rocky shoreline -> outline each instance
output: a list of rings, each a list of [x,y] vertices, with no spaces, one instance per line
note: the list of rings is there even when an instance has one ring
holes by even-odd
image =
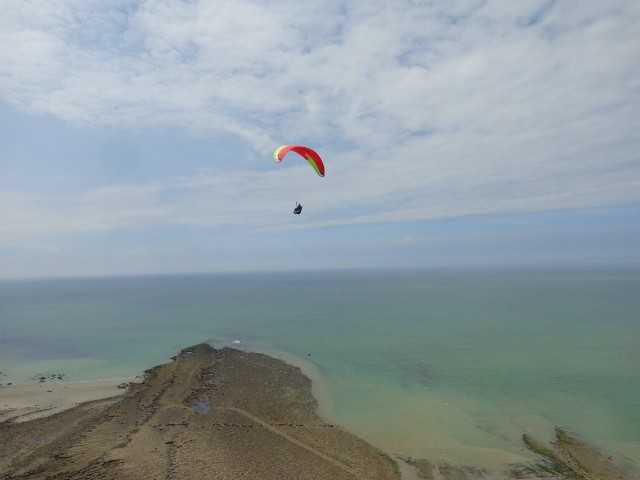
[[[37,479],[45,478],[64,479],[121,478],[132,479],[269,479],[397,479],[397,467],[391,459],[365,442],[335,425],[327,423],[315,414],[317,405],[311,393],[311,382],[298,368],[264,355],[231,349],[215,350],[207,345],[198,345],[184,350],[171,362],[148,370],[142,383],[131,384],[123,396],[85,403],[57,414],[20,423],[6,422],[0,424],[0,470],[4,478]]]
[[[442,464],[422,459],[402,458],[382,452],[336,425],[327,422],[317,415],[317,403],[311,392],[311,382],[299,368],[265,355],[228,348],[217,350],[205,343],[185,349],[170,362],[150,369],[141,381],[129,383],[119,396],[86,402],[55,414],[22,422],[7,420],[0,424],[0,475],[6,479],[203,479],[331,479],[412,480],[535,479],[632,480],[640,477],[562,429],[558,430],[555,442],[548,447],[525,435],[522,443],[539,456],[540,461],[530,465],[518,465],[503,473],[487,472],[477,467]]]

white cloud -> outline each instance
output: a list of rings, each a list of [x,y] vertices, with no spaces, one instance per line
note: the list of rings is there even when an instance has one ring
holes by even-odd
[[[0,49],[0,98],[18,107],[55,116],[77,124],[142,128],[163,125],[207,135],[234,134],[247,140],[262,158],[282,141],[305,141],[316,145],[327,159],[327,179],[305,185],[304,193],[319,214],[315,226],[428,219],[479,213],[531,211],[640,202],[640,48],[640,6],[628,1],[594,2],[537,1],[526,4],[502,1],[418,2],[307,2],[122,0],[109,2],[79,0],[21,1],[1,0],[0,41],[11,48]],[[118,186],[52,200],[35,192],[6,192],[6,196],[20,214],[4,213],[5,240],[28,230],[30,235],[161,224],[184,224],[214,228],[291,228],[277,217],[288,178],[267,172],[215,170],[187,173],[173,185],[157,183]],[[198,181],[210,184],[208,190],[197,188]]]

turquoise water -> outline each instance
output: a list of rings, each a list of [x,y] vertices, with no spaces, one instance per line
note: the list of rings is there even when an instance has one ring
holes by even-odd
[[[393,453],[493,467],[532,458],[521,448],[521,434],[528,431],[543,440],[551,440],[554,425],[562,425],[606,451],[640,465],[640,269],[485,269],[481,270],[343,271],[0,282],[0,383],[29,383],[42,374],[63,373],[74,380],[132,376],[171,357],[185,346],[204,341],[242,346],[308,363],[317,383],[326,387],[320,395],[324,413],[376,445]]]

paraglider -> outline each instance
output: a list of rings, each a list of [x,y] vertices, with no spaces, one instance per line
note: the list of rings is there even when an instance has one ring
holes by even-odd
[[[274,155],[274,160],[279,163],[281,163],[288,152],[292,151],[297,153],[308,161],[308,162],[320,177],[324,177],[325,173],[325,168],[321,158],[315,151],[307,147],[294,145],[284,145],[275,150]],[[293,214],[300,215],[302,210],[302,205],[296,201],[296,206],[293,211]]]
[[[275,150],[274,155],[274,160],[279,163],[281,163],[288,152],[291,151],[295,152],[307,160],[319,176],[324,177],[325,173],[324,165],[319,155],[313,150],[307,147],[292,145],[284,145]]]

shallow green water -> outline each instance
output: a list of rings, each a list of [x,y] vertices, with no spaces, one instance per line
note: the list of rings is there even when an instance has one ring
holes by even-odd
[[[105,378],[134,375],[170,357],[186,346],[206,340],[291,356],[313,364],[328,389],[323,395],[324,412],[376,445],[396,453],[492,466],[529,459],[519,440],[526,430],[545,440],[551,439],[554,424],[562,425],[616,455],[640,464],[640,271],[627,269],[567,269],[315,272],[0,282],[0,383],[24,383],[46,373],[62,373],[77,379]]]

